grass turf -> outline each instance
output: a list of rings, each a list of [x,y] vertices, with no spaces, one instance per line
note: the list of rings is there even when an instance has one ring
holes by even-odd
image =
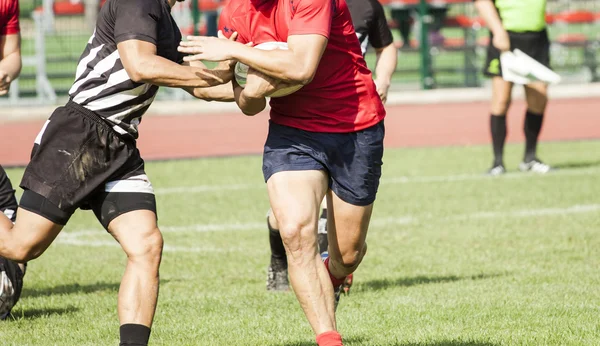
[[[370,251],[355,276],[355,283],[350,296],[343,297],[338,310],[338,324],[347,345],[486,345],[600,345],[598,270],[600,263],[600,205],[598,201],[600,166],[600,141],[542,143],[539,156],[562,170],[545,176],[516,173],[497,178],[481,176],[491,159],[488,146],[386,150],[384,174],[368,239]],[[270,294],[264,290],[269,251],[264,215],[269,205],[260,172],[260,157],[243,157],[147,163],[147,171],[156,189],[160,221],[166,244],[161,273],[161,290],[151,345],[314,345],[312,333],[292,293]],[[77,212],[59,238],[42,257],[30,263],[21,300],[14,311],[14,319],[0,323],[2,345],[109,345],[118,343],[116,295],[126,259],[109,235],[100,228],[90,212]],[[522,153],[522,145],[507,146],[507,168],[515,168]],[[7,171],[14,182],[18,182],[23,170],[13,169]]]

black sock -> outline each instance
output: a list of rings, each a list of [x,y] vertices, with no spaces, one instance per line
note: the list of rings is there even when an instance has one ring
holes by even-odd
[[[536,158],[536,151],[538,139],[539,135],[541,131],[543,119],[543,114],[537,114],[527,110],[524,125],[524,130],[526,141],[526,147],[524,159],[525,162],[530,162]]]
[[[319,249],[320,254],[323,255],[323,253],[327,251],[328,247],[327,228],[326,229],[327,213],[327,208],[323,208],[319,221],[319,226],[323,221],[324,219],[325,225],[324,233],[323,230],[319,229],[317,236],[318,243]]]
[[[267,224],[269,232],[269,238],[271,250],[271,267],[281,270],[283,269],[287,269],[287,257],[282,239],[279,230],[272,227],[269,221],[269,219],[267,216]]]
[[[143,325],[137,324],[124,324],[120,326],[120,346],[147,346],[151,331],[149,327]]]
[[[494,115],[492,114],[490,118],[490,124],[492,139],[494,155],[494,166],[503,164],[503,152],[505,141],[507,134],[506,119],[506,115]]]

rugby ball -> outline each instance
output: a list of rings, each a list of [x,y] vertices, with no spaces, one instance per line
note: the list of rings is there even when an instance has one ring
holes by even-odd
[[[235,78],[237,82],[241,87],[245,87],[246,83],[247,75],[249,67],[241,62],[237,62],[234,68],[234,72]],[[258,49],[267,50],[283,49],[287,50],[289,45],[285,42],[266,42],[253,47]],[[297,85],[284,88],[280,89],[276,91],[268,97],[281,97],[289,95],[293,93],[302,88],[302,85]]]

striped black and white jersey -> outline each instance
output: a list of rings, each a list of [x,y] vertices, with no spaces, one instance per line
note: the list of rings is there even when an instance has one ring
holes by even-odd
[[[369,44],[374,48],[384,48],[393,42],[393,37],[388,25],[382,5],[376,0],[346,0],[348,6],[353,20],[353,24],[360,43],[363,56],[365,55]]]
[[[136,83],[131,80],[124,68],[117,49],[117,43],[129,40],[141,40],[157,45],[157,55],[178,63],[183,62],[183,56],[177,50],[181,37],[180,30],[170,14],[171,8],[166,0],[110,0],[101,8],[95,30],[79,60],[74,83],[69,92],[71,100],[94,112],[112,125],[114,130],[123,135],[130,135],[137,139],[138,133],[137,127],[143,115],[155,98],[159,87],[146,83]]]

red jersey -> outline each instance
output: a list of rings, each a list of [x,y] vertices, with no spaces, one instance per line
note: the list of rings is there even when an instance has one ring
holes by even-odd
[[[359,42],[353,27],[352,19],[345,0],[230,0],[225,6],[221,14],[219,22],[220,29],[228,37],[234,32],[238,32],[238,41],[242,43],[253,42],[255,45],[270,41],[287,42],[288,35],[317,34],[328,37],[328,43],[320,62],[313,80],[297,92],[285,97],[270,99],[271,120],[278,124],[315,132],[334,132],[341,133],[358,131],[376,124],[385,118],[385,110],[376,90],[372,75],[363,58]]]
[[[9,35],[16,34],[20,32],[19,25],[19,7],[18,0],[0,0],[0,36],[4,36]]]

